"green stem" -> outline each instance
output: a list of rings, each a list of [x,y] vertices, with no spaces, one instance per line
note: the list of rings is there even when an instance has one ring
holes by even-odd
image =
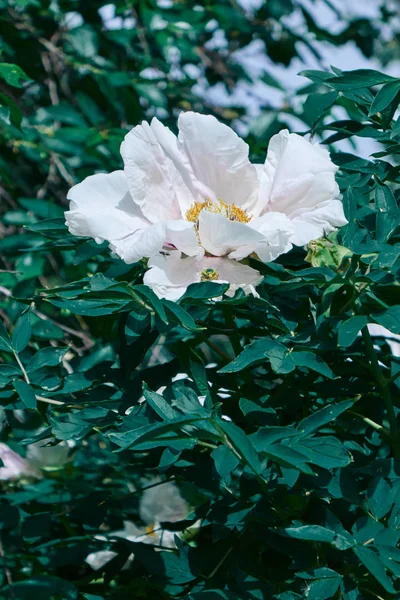
[[[394,449],[398,455],[399,453],[398,426],[388,383],[382,373],[374,347],[372,338],[366,325],[362,330],[362,335],[371,368],[381,392],[386,407]]]
[[[223,306],[223,312],[225,319],[226,324],[228,329],[232,332],[229,337],[235,356],[237,356],[241,353],[242,347],[241,349],[240,335],[237,330],[235,324],[235,319],[232,308],[228,306]]]

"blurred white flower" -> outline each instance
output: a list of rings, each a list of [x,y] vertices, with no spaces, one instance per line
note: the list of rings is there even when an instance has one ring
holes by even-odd
[[[203,280],[230,282],[233,290],[241,287],[249,294],[262,279],[258,271],[235,263],[253,254],[266,263],[289,251],[293,244],[304,245],[346,223],[335,177],[336,167],[331,161],[327,150],[285,130],[271,138],[265,165],[249,163],[249,147],[234,131],[211,116],[186,111],[178,119],[179,134],[178,138],[155,117],[150,124],[145,122],[133,128],[120,146],[125,170],[90,176],[69,191],[70,209],[66,214],[66,221],[72,235],[93,237],[97,242],[108,241],[112,250],[129,264],[146,257],[151,259],[144,281],[160,296],[177,299],[190,283]]]
[[[104,541],[121,538],[134,542],[139,542],[165,548],[176,548],[175,536],[184,537],[186,532],[176,532],[162,528],[161,523],[166,522],[172,523],[184,520],[191,513],[191,508],[181,495],[176,485],[172,482],[168,482],[146,489],[143,493],[139,505],[139,515],[146,526],[139,526],[130,521],[124,521],[124,526],[122,530],[116,531],[95,538]],[[102,550],[88,555],[86,561],[94,570],[98,570],[118,554],[110,550]],[[188,529],[188,535],[200,526],[196,523]],[[132,554],[129,560],[133,560]]]
[[[61,442],[56,445],[47,445],[55,439],[52,438],[47,438],[33,443],[27,446],[27,458],[31,463],[40,468],[54,469],[61,468],[70,460],[70,449],[67,442]]]
[[[0,443],[0,459],[3,463],[0,467],[0,481],[16,480],[23,478],[35,478],[40,477],[40,473],[36,468],[14,451],[5,443]]]

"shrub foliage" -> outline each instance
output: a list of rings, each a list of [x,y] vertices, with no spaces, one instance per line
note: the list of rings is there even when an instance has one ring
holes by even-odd
[[[400,334],[399,270],[400,264],[399,154],[400,121],[395,119],[400,93],[400,80],[376,71],[308,71],[303,115],[311,135],[323,138],[340,170],[338,176],[348,223],[340,232],[257,268],[264,274],[259,297],[224,296],[227,286],[210,282],[191,285],[179,303],[159,299],[141,282],[145,264],[126,265],[92,240],[71,237],[63,222],[66,187],[96,171],[118,168],[118,147],[129,125],[158,110],[172,123],[173,110],[191,107],[218,112],[193,96],[192,81],[161,77],[159,82],[136,75],[147,65],[167,71],[165,55],[175,44],[195,62],[193,41],[174,8],[158,14],[130,8],[137,27],[118,31],[101,29],[95,1],[80,9],[87,23],[70,31],[61,27],[61,16],[34,0],[24,0],[11,6],[4,35],[9,62],[0,63],[3,154],[1,159],[3,218],[1,289],[0,390],[3,423],[2,440],[23,455],[32,443],[49,438],[49,445],[73,439],[72,460],[43,470],[42,476],[4,483],[0,503],[0,580],[3,598],[107,599],[144,598],[320,600],[331,598],[350,600],[397,597],[400,592],[400,435],[398,426],[400,361],[384,337],[371,338],[367,324],[380,324],[394,334]],[[122,528],[123,521],[139,521],[138,505],[144,488],[152,481],[175,481],[192,509],[186,520],[163,525],[177,533],[174,550],[105,535]],[[369,160],[340,149],[339,141],[358,137],[380,141],[380,148]],[[262,161],[271,133],[281,126],[277,120],[272,128],[248,137],[255,157]],[[85,561],[89,553],[112,549],[115,556],[96,572]],[[150,29],[149,19],[166,18],[169,28]],[[202,11],[187,18],[198,37]],[[17,45],[19,62],[14,65],[11,48]],[[222,119],[238,116],[220,108]],[[347,117],[335,120],[335,106]],[[271,2],[273,9],[291,4]]]

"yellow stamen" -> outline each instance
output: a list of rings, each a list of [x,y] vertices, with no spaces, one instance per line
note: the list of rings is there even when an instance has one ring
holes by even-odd
[[[201,277],[201,281],[207,281],[218,280],[219,278],[219,273],[214,269],[210,267],[203,269],[200,273]]]
[[[209,198],[206,198],[204,202],[195,202],[186,213],[186,220],[197,223],[201,211],[205,210],[209,212],[222,215],[232,221],[237,221],[247,223],[251,220],[251,216],[248,216],[245,211],[233,204],[227,204],[221,200],[213,201]]]
[[[156,537],[156,535],[154,529],[155,525],[153,523],[152,525],[148,525],[145,530],[147,535],[151,536],[152,537]]]

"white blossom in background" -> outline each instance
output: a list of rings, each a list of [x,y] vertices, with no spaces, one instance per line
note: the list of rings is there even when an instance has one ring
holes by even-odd
[[[98,243],[108,241],[110,248],[128,264],[149,257],[149,268],[143,280],[160,296],[175,300],[183,294],[189,284],[205,280],[231,283],[230,294],[240,287],[247,293],[254,293],[262,278],[258,271],[239,262],[250,255],[268,263],[292,248],[292,244],[304,245],[346,223],[335,177],[336,169],[327,150],[285,130],[271,138],[265,164],[250,164],[248,145],[231,129],[213,117],[191,112],[181,113],[178,121],[179,133],[178,138],[157,119],[134,127],[120,146],[125,170],[90,176],[69,191],[70,209],[66,214],[66,221],[72,235],[93,237]]]
[[[124,521],[124,526],[122,530],[116,531],[103,536],[96,536],[98,540],[106,541],[110,539],[121,538],[134,542],[139,542],[165,548],[176,548],[175,535],[182,536],[182,532],[176,532],[161,528],[161,522],[176,522],[184,520],[191,513],[191,508],[181,495],[176,485],[172,482],[166,482],[144,490],[140,500],[139,509],[139,515],[145,526],[140,526],[130,521]],[[94,570],[98,570],[118,554],[110,550],[102,550],[88,554],[86,561]],[[197,528],[200,524],[196,524],[190,528]]]
[[[67,442],[61,442],[55,445],[47,445],[55,440],[52,438],[47,438],[33,443],[27,446],[27,459],[37,467],[41,468],[52,469],[63,468],[67,462],[71,459],[70,454],[70,448]]]
[[[24,478],[40,477],[39,471],[25,459],[15,452],[5,443],[0,443],[0,459],[3,463],[0,467],[0,481],[5,481],[16,480]]]
[[[396,357],[400,357],[400,335],[393,333],[386,328],[380,325],[376,324],[368,324],[368,329],[371,336],[376,337],[380,337],[384,338],[390,349],[392,354]]]

